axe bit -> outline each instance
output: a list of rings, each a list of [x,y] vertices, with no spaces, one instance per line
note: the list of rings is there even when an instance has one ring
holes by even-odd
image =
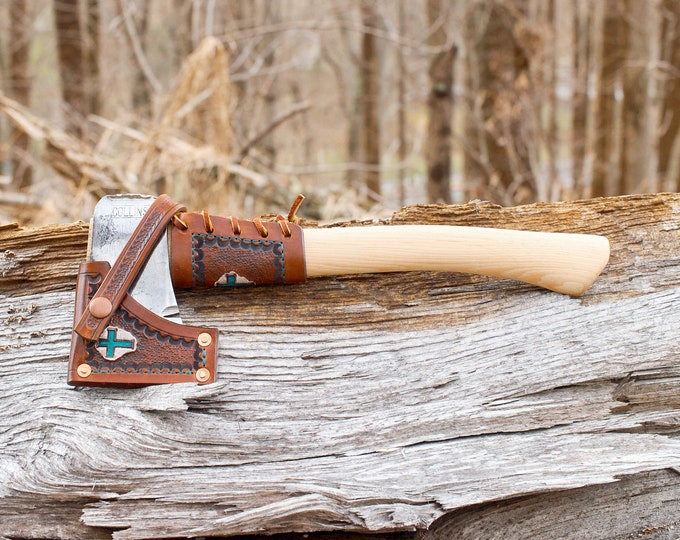
[[[301,229],[295,214],[304,197],[298,196],[286,218],[279,215],[274,222],[210,216],[208,212],[184,212],[183,207],[166,196],[112,195],[104,197],[96,206],[91,225],[88,262],[81,265],[77,289],[74,329],[68,383],[115,385],[146,384],[193,380],[203,383],[214,381],[218,331],[182,325],[173,288],[240,286],[254,284],[282,284],[303,282],[308,277],[348,274],[417,271],[463,272],[521,281],[564,294],[580,296],[591,286],[609,260],[609,242],[605,237],[586,234],[554,233],[443,225],[401,225],[342,228]]]

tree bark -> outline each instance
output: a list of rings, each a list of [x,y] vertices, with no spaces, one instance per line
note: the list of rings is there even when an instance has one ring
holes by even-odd
[[[82,136],[84,120],[88,113],[85,79],[85,66],[83,46],[84,42],[82,30],[80,24],[78,0],[55,0],[53,6],[57,43],[57,47],[60,69],[62,98],[66,107],[66,124],[68,131],[77,136]]]
[[[32,229],[0,227],[0,487],[0,530],[7,537],[142,538],[334,531],[431,540],[449,538],[624,538],[655,530],[653,538],[670,538],[680,514],[680,450],[678,342],[680,195],[667,194],[503,208],[486,203],[406,207],[383,225],[414,223],[462,225],[605,234],[613,250],[609,266],[585,296],[573,299],[519,283],[458,274],[421,273],[319,278],[299,286],[178,293],[183,319],[188,323],[221,328],[219,382],[209,386],[175,385],[131,389],[69,388],[65,383],[77,265],[85,258],[88,226],[83,222]]]
[[[452,203],[450,182],[451,172],[451,136],[452,132],[454,64],[457,53],[457,47],[451,43],[448,33],[448,9],[442,0],[428,0],[426,6],[429,29],[428,44],[432,47],[438,47],[443,49],[432,56],[429,66],[429,80],[430,88],[427,101],[428,113],[428,123],[425,153],[427,168],[427,190],[429,203]]]

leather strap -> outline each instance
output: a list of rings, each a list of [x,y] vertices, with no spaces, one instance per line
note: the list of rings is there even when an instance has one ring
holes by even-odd
[[[115,263],[104,279],[99,288],[88,304],[74,329],[77,334],[90,341],[97,340],[108,325],[111,318],[117,309],[165,231],[168,224],[175,214],[186,209],[183,205],[176,202],[166,195],[160,195],[151,205],[132,234]]]

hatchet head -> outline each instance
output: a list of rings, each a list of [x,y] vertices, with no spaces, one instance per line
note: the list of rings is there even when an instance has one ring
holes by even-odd
[[[88,261],[106,261],[112,266],[147,210],[156,198],[155,196],[136,194],[126,194],[122,195],[108,195],[102,198],[95,207],[91,223],[88,253]],[[129,293],[132,297],[149,310],[166,319],[181,324],[170,272],[168,240],[165,233],[155,248]]]

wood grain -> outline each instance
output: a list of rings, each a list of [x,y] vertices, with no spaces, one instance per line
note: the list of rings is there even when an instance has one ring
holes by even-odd
[[[565,294],[580,296],[590,287],[608,262],[610,248],[606,237],[593,235],[537,232],[475,227],[435,225],[397,225],[388,227],[382,226],[356,228],[309,229],[303,234],[307,276],[312,277],[344,274],[427,271],[472,273],[504,279],[513,279]]]
[[[87,225],[81,223],[30,230],[0,227],[0,533],[10,537],[145,538],[323,531],[416,535],[420,538],[474,537],[497,526],[509,538],[522,538],[515,519],[530,520],[533,537],[576,536],[595,538],[635,535],[647,528],[670,533],[677,524],[680,475],[661,471],[680,470],[680,339],[680,195],[667,194],[502,208],[479,202],[461,206],[415,206],[398,211],[388,223],[410,224],[429,223],[600,234],[611,240],[611,262],[586,295],[574,299],[524,284],[471,275],[427,272],[318,278],[298,286],[231,290],[218,295],[193,290],[177,297],[185,322],[220,327],[220,382],[204,387],[187,384],[126,390],[69,387],[65,384],[76,267],[86,254]],[[618,522],[615,534],[603,528],[586,532],[588,521],[554,519],[556,510],[572,493],[571,514],[597,515],[588,499],[606,493]],[[614,503],[644,494],[659,510],[645,514],[638,506]]]

